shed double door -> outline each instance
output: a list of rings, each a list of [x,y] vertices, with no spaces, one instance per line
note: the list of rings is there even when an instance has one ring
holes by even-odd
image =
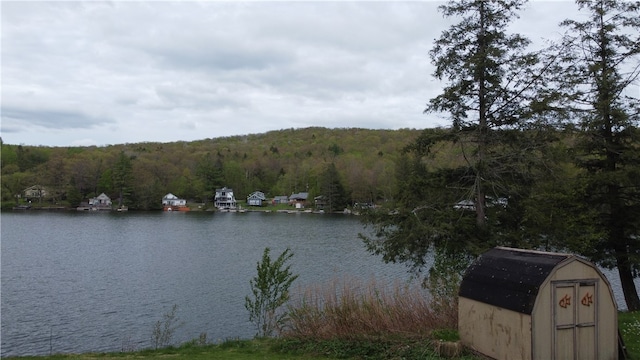
[[[595,359],[598,354],[597,350],[598,322],[597,316],[598,298],[598,280],[580,280],[582,281],[560,282],[553,283],[553,291],[554,309],[553,313],[554,319],[553,353],[556,360],[582,359]]]

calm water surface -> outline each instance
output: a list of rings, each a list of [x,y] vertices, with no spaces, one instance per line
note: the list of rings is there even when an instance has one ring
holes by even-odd
[[[373,276],[378,283],[390,283],[396,280],[405,281],[408,277],[403,266],[383,263],[380,258],[368,254],[357,234],[364,230],[356,217],[337,215],[258,213],[166,213],[160,212],[130,213],[44,212],[1,212],[1,356],[114,351],[129,348],[150,348],[152,326],[175,304],[179,305],[177,315],[184,324],[174,335],[174,344],[190,340],[206,331],[209,341],[219,341],[231,338],[251,338],[256,333],[244,307],[244,297],[250,294],[249,280],[256,275],[255,267],[265,247],[272,247],[274,257],[288,247],[293,250],[292,271],[300,275],[293,287],[327,284],[333,280],[356,277],[368,282]],[[621,308],[625,308],[617,273],[605,271]],[[640,288],[640,278],[635,283]]]
[[[251,337],[256,333],[244,307],[244,297],[250,294],[249,280],[256,275],[256,266],[265,247],[271,247],[274,257],[288,247],[293,250],[292,271],[300,275],[293,287],[327,283],[338,278],[357,277],[366,281],[375,276],[377,280],[407,279],[404,266],[384,264],[381,260],[368,254],[357,236],[363,229],[357,218],[340,215],[257,213],[90,213],[29,211],[22,213],[2,212],[1,217],[1,274],[2,356],[97,351],[118,351],[125,347],[145,348],[151,346],[152,326],[175,304],[179,305],[177,315],[185,324],[175,333],[175,343],[193,339],[206,332],[210,341]]]

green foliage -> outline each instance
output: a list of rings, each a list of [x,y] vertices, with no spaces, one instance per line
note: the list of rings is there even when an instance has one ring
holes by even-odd
[[[339,146],[335,143],[334,143],[330,146],[329,146],[328,150],[334,157],[339,155],[345,151]]]
[[[435,330],[430,334],[433,339],[445,341],[459,341],[460,337],[458,331],[453,329],[437,329],[439,330]]]
[[[335,163],[328,164],[325,171],[321,174],[320,181],[320,193],[322,196],[325,203],[325,210],[329,212],[340,211],[346,208],[349,204],[349,197],[343,185]]]
[[[437,79],[449,81],[442,94],[430,100],[427,111],[444,111],[450,114],[454,128],[462,130],[473,128],[482,134],[488,128],[511,126],[516,124],[524,108],[527,92],[531,85],[533,67],[537,62],[536,55],[524,53],[524,49],[530,44],[529,40],[517,34],[509,34],[507,30],[510,24],[517,16],[517,11],[521,9],[526,1],[520,0],[510,0],[497,2],[477,1],[450,1],[438,8],[445,17],[454,17],[461,20],[442,33],[430,53],[432,61],[436,68],[434,75]]]
[[[281,311],[281,307],[289,300],[289,291],[291,284],[299,277],[291,272],[290,267],[287,263],[294,254],[288,248],[282,253],[278,257],[275,261],[272,261],[269,248],[265,248],[261,261],[257,263],[257,275],[250,282],[253,297],[245,296],[245,307],[249,313],[249,320],[254,323],[257,329],[257,336],[264,337],[269,337],[273,335],[275,331],[279,331],[287,317],[286,311]]]
[[[522,0],[496,2],[480,1],[451,1],[439,8],[445,17],[456,17],[461,20],[444,31],[430,52],[431,59],[436,68],[434,75],[438,80],[448,80],[443,93],[430,100],[426,112],[447,112],[452,120],[452,134],[447,137],[459,145],[465,160],[462,181],[447,183],[448,187],[467,188],[466,199],[476,204],[473,209],[479,231],[485,233],[491,219],[487,217],[488,197],[499,198],[511,197],[516,190],[513,186],[528,180],[527,165],[533,146],[539,145],[524,136],[520,130],[528,128],[531,116],[528,105],[536,96],[536,91],[541,85],[537,55],[524,52],[531,41],[519,35],[507,33],[508,27],[524,4]],[[426,144],[416,143],[416,150],[432,150],[423,148]]]
[[[304,191],[319,193],[319,179],[329,163],[334,161],[348,195],[355,188],[354,200],[362,202],[378,201],[390,195],[395,179],[390,174],[400,149],[419,134],[418,130],[403,129],[398,130],[331,129],[315,128],[291,129],[258,134],[210,139],[190,142],[126,144],[101,147],[84,147],[62,148],[2,144],[2,174],[0,178],[3,202],[15,200],[15,196],[27,187],[38,183],[55,191],[51,193],[63,202],[70,194],[74,203],[79,193],[83,202],[104,192],[117,204],[121,192],[114,182],[121,174],[116,173],[117,163],[124,165],[120,155],[128,156],[131,167],[128,184],[124,187],[123,200],[129,208],[145,210],[160,209],[162,196],[170,192],[191,202],[205,203],[213,201],[215,189],[225,186],[233,188],[239,199],[258,189],[270,197]],[[333,144],[340,144],[340,155],[335,157],[330,149]]]
[[[174,334],[176,329],[182,325],[179,320],[176,314],[178,306],[174,304],[171,309],[171,310],[164,314],[162,320],[158,320],[154,325],[152,332],[152,341],[153,345],[156,350],[170,345]]]
[[[431,306],[433,310],[439,313],[457,313],[457,300],[463,273],[470,264],[472,259],[463,252],[450,252],[441,247],[436,249],[434,256],[434,264],[429,270],[429,274],[426,285],[432,297]]]
[[[19,145],[15,149],[15,162],[19,165],[20,171],[24,171],[33,170],[40,165],[46,163],[50,158],[50,149],[43,147],[31,147]],[[3,145],[3,151],[8,148]],[[13,149],[13,146],[9,145],[9,149]],[[10,154],[10,157],[13,157],[13,154]],[[5,158],[3,158],[3,161],[4,163]],[[3,168],[5,164],[3,163]]]
[[[640,314],[639,310],[634,312],[623,312],[619,313],[618,320],[620,332],[625,343],[630,359],[640,359]]]
[[[533,189],[538,182],[549,177],[556,158],[549,155],[561,135],[545,121],[546,108],[541,106],[534,112],[532,105],[544,89],[542,79],[552,66],[540,63],[536,54],[526,52],[529,41],[518,34],[508,34],[509,26],[525,2],[520,0],[495,2],[462,0],[449,2],[439,8],[445,17],[452,17],[458,20],[437,39],[430,55],[436,69],[433,76],[447,83],[442,93],[429,101],[426,112],[446,112],[453,122],[450,129],[428,129],[406,147],[396,169],[396,189],[391,199],[382,208],[366,213],[362,220],[374,230],[363,237],[370,252],[382,256],[385,261],[406,263],[419,274],[431,263],[430,254],[436,253],[436,262],[455,259],[462,267],[473,256],[497,245],[527,248],[539,248],[546,238],[528,230],[524,225],[535,223],[527,206],[532,204]],[[458,282],[451,278],[432,278],[433,281],[454,286]],[[443,274],[458,276],[455,271]],[[431,274],[444,275],[437,270]],[[443,288],[432,284],[435,289]]]
[[[582,229],[576,232],[564,230],[565,239],[555,238],[555,245],[579,253],[604,266],[618,269],[627,306],[630,310],[640,310],[640,298],[633,279],[640,275],[640,185],[637,178],[640,174],[640,115],[640,97],[628,91],[638,79],[640,72],[637,64],[640,48],[640,2],[579,0],[578,7],[587,14],[578,20],[567,20],[562,23],[568,30],[557,50],[564,60],[560,85],[562,97],[576,124],[576,140],[570,148],[573,159],[579,170],[574,176],[563,179],[574,190],[567,192],[565,210],[561,217],[560,228]]]
[[[132,164],[131,157],[127,155],[122,150],[113,168],[112,174],[113,188],[118,194],[118,206],[126,205],[125,200],[126,198],[127,200],[131,192],[132,181],[133,177],[132,170]]]
[[[357,359],[437,359],[430,348],[428,342],[413,340],[392,339],[384,340],[384,344],[376,347],[384,352],[375,355],[376,344],[371,340],[362,343],[360,347],[358,342],[336,340],[331,342],[304,342],[292,339],[270,339],[236,340],[224,340],[218,345],[212,344],[201,346],[191,343],[187,343],[177,347],[171,347],[155,350],[145,350],[133,352],[119,353],[60,354],[48,356],[31,356],[19,357],[24,360],[73,360],[96,359],[110,360],[139,359],[160,359],[164,358],[198,360],[220,359],[231,360],[251,360],[260,359],[264,360],[325,359],[342,359],[346,358]],[[370,357],[357,355],[366,353],[375,354]],[[335,354],[340,352],[345,356],[339,356]],[[473,359],[467,355],[466,359]]]
[[[365,225],[373,231],[369,234],[361,234],[369,251],[377,255],[381,255],[384,261],[404,263],[411,267],[416,274],[420,274],[430,261],[430,257],[434,250],[443,254],[452,254],[470,252],[479,252],[483,246],[489,246],[487,232],[477,228],[474,211],[465,209],[455,209],[456,203],[467,198],[467,190],[461,186],[446,186],[466,178],[466,168],[429,170],[420,157],[407,154],[398,162],[397,177],[397,189],[393,202],[388,202],[382,207],[365,212],[361,218]]]
[[[294,339],[288,338],[277,341],[273,350],[288,354],[311,356],[324,356],[337,359],[381,359],[441,359],[435,352],[433,344],[428,339],[415,339],[399,337],[374,337],[366,338],[345,340],[339,338],[328,340],[300,339]],[[464,355],[459,359],[474,359],[474,356]]]
[[[2,173],[5,174],[5,167],[10,165],[14,165],[18,168],[12,172],[19,170],[18,157],[16,149],[18,147],[11,145],[5,145],[3,142],[0,146],[0,158],[2,166]]]
[[[80,205],[82,201],[82,195],[78,188],[72,184],[68,188],[66,192],[66,199],[70,206],[76,206],[76,207]]]

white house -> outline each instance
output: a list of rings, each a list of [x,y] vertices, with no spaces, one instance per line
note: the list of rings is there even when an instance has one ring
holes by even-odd
[[[89,204],[91,207],[98,208],[104,208],[109,207],[109,209],[112,205],[112,201],[105,193],[101,193],[100,195],[94,198],[89,199]]]
[[[165,206],[186,206],[186,201],[187,200],[178,198],[178,197],[171,193],[167,193],[163,198],[162,201],[162,205]]]
[[[216,193],[214,199],[214,206],[221,209],[235,209],[237,204],[234,195],[233,190],[229,188],[224,187],[220,189],[216,189]]]
[[[171,193],[169,193],[164,196],[162,200],[163,210],[168,211],[190,211],[190,209],[187,205],[187,200],[179,198],[175,195]]]

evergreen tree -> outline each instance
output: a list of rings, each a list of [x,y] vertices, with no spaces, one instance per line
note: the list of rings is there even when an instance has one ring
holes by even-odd
[[[118,207],[124,206],[125,200],[130,196],[133,176],[131,158],[121,151],[112,171],[113,188],[118,194]]]
[[[496,245],[527,247],[533,246],[520,231],[525,214],[524,205],[535,179],[535,170],[540,167],[547,138],[536,121],[534,107],[537,91],[542,85],[542,74],[551,67],[539,62],[537,54],[526,52],[529,40],[517,34],[510,35],[507,30],[525,1],[519,0],[490,1],[476,0],[455,0],[439,8],[445,17],[454,17],[461,20],[442,33],[429,54],[436,69],[433,76],[446,82],[443,92],[429,101],[425,113],[448,113],[452,122],[450,130],[425,130],[421,136],[405,149],[407,159],[398,173],[398,191],[391,207],[364,217],[365,222],[374,227],[374,236],[364,239],[370,251],[384,256],[386,260],[408,262],[418,271],[424,264],[425,258],[435,247],[439,254],[464,261],[460,254],[474,254]],[[439,167],[429,161],[443,142],[453,143],[463,158],[460,164],[449,164]]]
[[[67,188],[66,193],[66,197],[68,202],[70,206],[79,206],[81,203],[83,198],[81,193],[73,178],[72,178],[68,187]]]
[[[327,167],[321,177],[321,183],[320,190],[325,202],[325,206],[329,212],[344,210],[348,205],[348,201],[349,197],[342,183],[337,169],[335,163],[331,162]]]
[[[212,158],[210,153],[207,153],[207,155],[203,157],[197,165],[196,172],[196,176],[200,179],[203,186],[203,198],[212,200],[215,195],[215,189],[223,186],[224,173],[223,172],[223,164],[220,157],[215,161]]]
[[[430,54],[436,69],[434,77],[448,82],[442,94],[430,100],[426,112],[444,112],[449,114],[456,134],[454,140],[458,142],[467,162],[468,175],[473,181],[468,189],[468,199],[474,202],[476,222],[480,230],[487,226],[487,196],[502,197],[507,196],[510,175],[521,171],[519,165],[528,154],[515,148],[506,153],[504,146],[521,142],[517,131],[526,127],[530,116],[529,105],[535,97],[535,91],[540,81],[537,55],[524,52],[531,41],[517,34],[508,35],[507,28],[525,1],[521,0],[495,1],[461,0],[451,2],[439,8],[446,17],[462,17],[461,21],[442,33]]]
[[[640,300],[633,278],[640,275],[640,180],[640,131],[638,127],[640,120],[640,93],[629,91],[631,85],[637,82],[640,72],[638,57],[640,53],[640,2],[604,0],[577,0],[578,7],[589,14],[583,21],[567,20],[561,24],[570,31],[564,36],[561,51],[566,66],[563,75],[563,88],[577,120],[577,140],[572,150],[577,165],[580,170],[574,178],[571,203],[575,204],[567,214],[565,225],[588,230],[575,232],[565,232],[570,238],[558,239],[560,243],[600,264],[618,270],[628,310],[640,310]]]

